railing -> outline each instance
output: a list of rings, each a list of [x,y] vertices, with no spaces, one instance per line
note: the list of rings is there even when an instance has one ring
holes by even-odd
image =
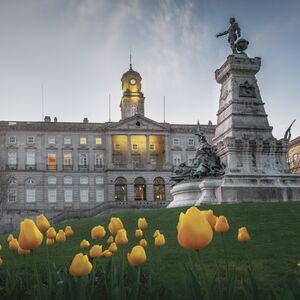
[[[37,169],[36,164],[26,164],[25,167],[26,170],[36,170]]]
[[[78,165],[78,170],[83,171],[87,171],[89,169],[89,165],[87,164],[83,165]]]
[[[17,170],[17,164],[7,164],[6,166],[6,170]]]
[[[52,171],[56,171],[57,169],[57,165],[55,164],[49,164],[51,165],[47,164],[47,170]]]
[[[68,171],[69,169],[69,171],[73,170],[73,165],[63,165],[63,170]]]
[[[101,165],[99,164],[100,165],[95,164],[94,167],[95,170],[100,170],[104,169],[104,165],[102,163]]]

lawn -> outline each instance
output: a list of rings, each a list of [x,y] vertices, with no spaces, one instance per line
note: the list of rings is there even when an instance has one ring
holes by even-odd
[[[296,266],[300,260],[300,203],[251,203],[209,206],[202,206],[201,209],[213,209],[215,215],[226,215],[231,229],[223,235],[224,242],[220,234],[214,233],[213,242],[201,252],[201,259],[209,275],[212,276],[218,266],[224,267],[224,252],[226,253],[230,266],[236,265],[237,269],[246,267],[246,261],[249,259],[253,265],[257,280],[262,294],[269,294],[270,291],[289,284],[292,278],[299,275],[300,268]],[[149,244],[146,250],[148,260],[144,268],[148,269],[150,260],[156,260],[159,255],[161,262],[161,270],[159,274],[160,281],[170,288],[178,299],[184,299],[186,294],[184,282],[185,266],[191,258],[195,261],[196,257],[194,251],[184,249],[180,247],[177,241],[177,232],[176,227],[180,212],[184,212],[187,208],[176,208],[174,209],[140,210],[136,211],[119,213],[108,216],[104,216],[87,219],[76,220],[60,224],[54,224],[55,230],[64,229],[66,225],[71,225],[75,233],[73,237],[68,238],[64,244],[55,244],[49,247],[49,258],[58,265],[65,265],[69,266],[75,254],[82,251],[79,247],[81,239],[88,239],[93,244],[100,243],[90,239],[90,229],[96,225],[102,225],[106,227],[111,216],[117,216],[121,218],[128,234],[129,243],[124,248],[127,253],[139,240],[134,235],[138,217],[146,217],[149,227],[144,232]],[[4,280],[8,270],[21,267],[26,260],[33,259],[29,257],[22,257],[10,251],[6,241],[7,235],[1,235],[0,240],[2,247],[1,256],[4,262],[0,270],[0,284],[4,290]],[[167,242],[163,248],[154,248],[152,234],[158,228],[165,236]],[[237,229],[246,225],[251,236],[251,241],[243,244],[237,241]],[[44,244],[35,251],[35,258],[41,269],[46,265],[46,248]],[[106,248],[106,240],[108,235],[108,229],[106,235],[101,244]],[[104,264],[111,258],[100,258]]]

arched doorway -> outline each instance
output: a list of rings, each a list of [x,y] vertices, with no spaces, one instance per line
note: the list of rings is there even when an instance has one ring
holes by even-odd
[[[165,182],[163,178],[161,177],[156,177],[154,180],[153,184],[154,198],[155,201],[164,201],[165,199]]]
[[[139,177],[135,179],[134,184],[135,200],[139,201],[140,200],[146,200],[146,183],[144,178],[140,177]]]
[[[127,201],[127,182],[125,178],[123,177],[117,177],[115,181],[115,200],[118,201]]]

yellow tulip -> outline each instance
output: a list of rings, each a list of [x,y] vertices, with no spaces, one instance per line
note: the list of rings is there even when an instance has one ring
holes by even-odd
[[[242,242],[246,242],[250,240],[250,236],[248,232],[246,227],[241,227],[240,229],[239,227],[238,234],[238,238],[237,236],[238,241]]]
[[[146,246],[147,248],[147,241],[145,239],[141,239],[143,240],[140,240],[139,245],[145,248]]]
[[[2,249],[2,245],[0,243],[0,252]]]
[[[0,267],[3,263],[3,261],[1,257],[0,260]]]
[[[139,218],[138,221],[138,228],[140,229],[144,229],[148,228],[148,224],[145,218]]]
[[[160,234],[156,236],[154,243],[156,247],[160,247],[165,245],[165,239],[163,234]]]
[[[22,249],[19,245],[17,252],[18,250],[18,254],[23,255],[23,256],[26,255],[30,254],[31,251],[29,250]]]
[[[80,244],[80,248],[82,248],[86,249],[90,247],[90,243],[86,240],[84,240],[86,239],[82,240]]]
[[[118,230],[118,231],[116,235],[115,240],[115,241],[117,245],[123,245],[128,243],[127,233],[125,229],[122,229]]]
[[[229,229],[229,225],[225,216],[221,216],[217,218],[217,221],[214,228],[216,232],[221,233],[227,232]]]
[[[103,252],[101,256],[108,257],[112,256],[113,253],[108,250],[107,250],[103,251]]]
[[[54,243],[54,238],[47,238],[46,243],[46,245],[50,246],[48,245],[53,245]]]
[[[205,247],[212,241],[213,233],[212,229],[210,225],[207,220],[198,208],[192,207],[187,210],[185,214],[181,213],[179,217],[179,221],[177,227],[178,232],[177,237],[179,244],[183,247],[189,249],[197,250]]]
[[[135,236],[139,238],[143,236],[143,231],[140,229],[136,229],[135,234]]]
[[[92,258],[100,257],[102,254],[102,245],[93,245],[90,250],[89,252],[89,256]]]
[[[14,238],[9,242],[9,249],[12,251],[18,251],[19,245],[18,240]]]
[[[300,269],[300,260],[297,265]]]
[[[129,264],[133,266],[137,266],[142,264],[145,263],[145,262],[147,258],[145,251],[143,247],[139,245],[132,247],[131,253],[128,253],[127,257],[128,259]]]
[[[124,228],[123,224],[120,218],[114,217],[113,216],[110,220],[110,222],[108,226],[109,230],[112,235],[116,235],[118,231],[119,230]]]
[[[55,238],[57,233],[56,232],[54,228],[55,227],[50,227],[47,231],[46,236],[47,234],[47,238],[52,239],[54,239]]]
[[[20,247],[25,250],[30,250],[38,248],[41,244],[43,240],[43,235],[32,220],[30,219],[26,219],[20,223],[20,231],[18,240],[19,240]]]
[[[79,253],[75,255],[69,269],[69,273],[74,276],[84,276],[89,274],[92,270],[92,264],[90,263],[87,255],[83,255],[82,253]]]
[[[14,238],[13,234],[9,234],[7,240],[8,244],[11,240],[12,239]]]
[[[105,228],[102,226],[101,225],[93,227],[91,231],[91,235],[92,239],[100,239],[104,237],[106,233]]]
[[[156,230],[153,235],[153,238],[157,238],[155,237],[160,234],[160,231],[158,230]]]
[[[109,236],[108,240],[107,238],[107,243],[110,244],[114,241],[114,240],[113,236]]]
[[[50,227],[50,224],[47,218],[42,214],[36,217],[36,222],[37,226],[41,233],[43,233],[47,231]]]
[[[66,235],[64,231],[63,230],[59,230],[59,231],[56,236],[56,242],[63,243],[66,241]]]
[[[109,251],[113,253],[117,252],[117,248],[118,250],[116,243],[114,242],[112,243],[111,243],[108,249]]]
[[[69,237],[74,235],[74,232],[71,226],[67,226],[66,225],[65,230],[66,237]]]
[[[215,224],[216,224],[217,218],[213,213],[213,210],[209,209],[211,210],[205,210],[200,212],[205,216],[205,217],[212,228],[214,228]]]

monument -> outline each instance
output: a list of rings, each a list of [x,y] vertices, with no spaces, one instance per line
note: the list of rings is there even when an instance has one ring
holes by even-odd
[[[276,139],[272,134],[272,128],[269,124],[267,115],[265,111],[258,84],[255,75],[259,72],[261,65],[261,57],[250,58],[245,52],[249,44],[247,40],[239,38],[241,34],[239,25],[234,18],[230,18],[230,25],[228,30],[215,36],[219,37],[228,34],[228,39],[232,52],[221,67],[215,71],[215,79],[221,86],[215,134],[213,141],[216,156],[220,158],[221,164],[225,165],[225,172],[211,181],[209,177],[199,178],[198,183],[198,198],[188,201],[191,205],[197,205],[204,202],[217,203],[231,203],[255,201],[300,201],[300,176],[290,173],[287,160],[287,155],[290,131],[281,139]],[[174,186],[171,192],[174,200],[169,207],[179,206],[185,203],[184,199],[189,199],[187,186],[183,194],[180,185],[189,184],[180,182]],[[193,194],[196,195],[195,190],[196,185],[193,181]]]

